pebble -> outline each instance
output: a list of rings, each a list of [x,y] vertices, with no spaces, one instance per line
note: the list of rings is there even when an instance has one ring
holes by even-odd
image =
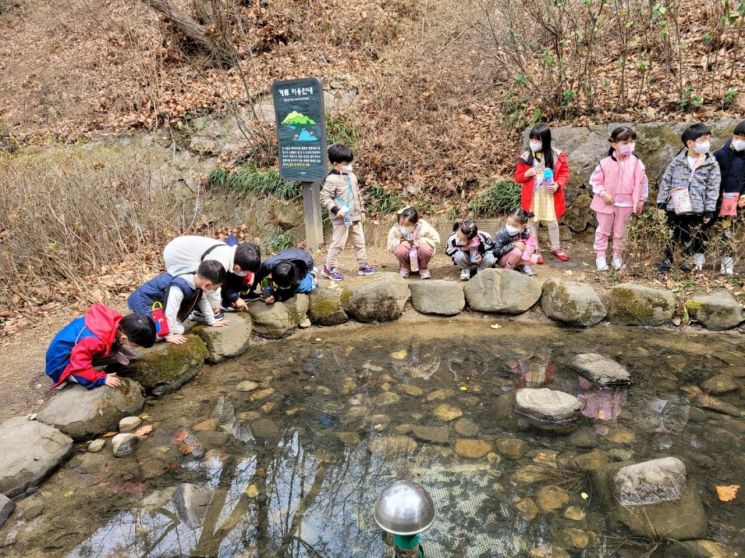
[[[101,452],[105,445],[106,439],[101,438],[90,441],[87,446],[87,451],[91,453],[96,453]]]
[[[498,453],[494,452],[489,452],[486,457],[487,457],[487,461],[491,464],[497,464],[501,462],[501,457]]]
[[[373,398],[373,404],[380,406],[387,406],[396,404],[400,401],[401,397],[394,392],[385,392]]]
[[[477,436],[479,432],[479,428],[474,422],[467,418],[460,418],[454,422],[453,426],[456,433],[461,436],[468,437],[473,437]]]
[[[456,440],[454,449],[456,454],[461,457],[472,459],[478,459],[486,456],[492,449],[491,443],[483,440],[473,439],[459,439]]]
[[[574,521],[584,521],[586,517],[586,513],[581,509],[575,506],[570,506],[566,508],[563,514],[564,518]]]
[[[701,388],[705,391],[717,395],[727,393],[739,389],[739,384],[730,376],[726,374],[719,374],[707,380],[701,384]]]
[[[518,511],[526,520],[531,521],[535,519],[539,513],[539,509],[535,502],[530,498],[525,498],[517,501],[515,506]]]
[[[211,418],[198,423],[193,426],[193,431],[196,432],[214,431],[218,429],[220,419],[216,417],[215,418]]]
[[[425,442],[428,442],[442,444],[447,443],[449,436],[449,430],[447,426],[428,426],[412,425],[411,430],[416,438]]]
[[[142,424],[142,420],[137,416],[131,416],[123,418],[119,421],[119,432],[124,433],[131,432],[135,430]]]
[[[406,395],[414,397],[419,397],[423,395],[423,389],[415,385],[407,384],[399,384],[398,387],[398,391]]]
[[[576,550],[582,550],[588,546],[590,540],[588,533],[578,528],[565,528],[562,534],[565,544],[570,548]]]
[[[112,439],[113,457],[123,457],[131,455],[135,451],[139,438],[133,434],[129,433],[116,434]]]
[[[268,439],[278,438],[281,432],[275,422],[267,418],[261,418],[251,423],[251,432],[258,438]]]
[[[597,447],[599,442],[596,433],[591,429],[587,427],[581,427],[569,436],[569,443],[579,448],[587,448],[589,449]]]
[[[271,397],[274,393],[276,391],[272,388],[267,388],[260,390],[253,393],[250,398],[252,402],[253,401],[265,399]]]
[[[416,441],[408,436],[389,436],[373,439],[368,444],[368,452],[385,458],[413,452],[417,447]]]
[[[463,415],[462,411],[458,408],[454,406],[447,404],[441,404],[434,409],[433,414],[439,419],[447,422],[459,418]]]
[[[526,485],[533,484],[555,479],[556,474],[555,470],[547,467],[536,465],[526,465],[516,470],[514,474],[514,478],[517,483]]]
[[[260,385],[259,383],[252,381],[243,381],[237,384],[235,389],[240,392],[250,392],[256,390]]]
[[[451,399],[455,396],[455,391],[451,389],[438,389],[429,393],[426,398],[427,401],[441,401]]]
[[[336,435],[339,440],[346,445],[355,446],[359,445],[361,440],[359,434],[356,432],[337,432]]]
[[[255,411],[245,411],[238,414],[237,418],[242,421],[252,421],[257,420],[261,416],[259,412]]]
[[[635,436],[634,432],[621,426],[614,425],[609,428],[608,432],[602,435],[605,439],[613,443],[622,444],[629,444],[635,442]]]
[[[357,386],[353,378],[349,377],[345,377],[342,381],[341,388],[341,394],[348,395],[353,393]]]
[[[562,508],[569,502],[570,497],[567,491],[557,486],[544,486],[539,489],[536,495],[536,501],[538,506],[542,513],[549,513]]]
[[[510,436],[501,436],[496,439],[496,446],[500,453],[509,459],[514,460],[520,460],[525,454],[529,447],[526,441]]]
[[[278,405],[276,401],[271,401],[263,404],[260,408],[263,413],[268,414],[269,414],[275,411]]]

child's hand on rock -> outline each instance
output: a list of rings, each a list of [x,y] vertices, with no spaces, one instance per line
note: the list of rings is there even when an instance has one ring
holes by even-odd
[[[244,300],[239,298],[239,299],[232,304],[233,307],[238,310],[245,310],[248,308],[247,304]]]
[[[178,345],[182,344],[186,342],[186,338],[184,335],[178,334],[171,334],[167,336],[166,337],[166,341],[170,343],[172,343]]]
[[[267,304],[273,304],[275,303],[275,299],[273,295],[269,295],[271,296],[265,297],[267,298],[263,301]]]
[[[116,388],[120,387],[122,384],[122,380],[118,378],[116,374],[107,374],[106,376],[105,385],[109,387]]]
[[[220,328],[220,327],[224,327],[228,324],[223,320],[219,320],[212,324],[211,327]]]

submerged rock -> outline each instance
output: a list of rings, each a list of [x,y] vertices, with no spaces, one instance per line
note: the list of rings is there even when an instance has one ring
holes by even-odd
[[[458,434],[465,437],[473,437],[477,436],[479,432],[479,428],[474,422],[467,418],[461,418],[456,420],[453,424],[454,429],[456,432]]]
[[[536,498],[537,504],[542,513],[546,514],[563,508],[570,500],[569,492],[557,486],[544,486],[537,491]]]
[[[742,306],[727,290],[720,289],[707,294],[701,294],[695,295],[685,302],[685,307],[691,319],[696,320],[709,330],[725,330],[734,328],[743,321]]]
[[[462,411],[457,407],[447,404],[438,405],[433,411],[433,414],[439,419],[446,422],[459,418],[463,415]]]
[[[585,327],[594,325],[605,319],[607,312],[593,288],[590,284],[552,278],[546,281],[543,286],[541,300],[541,305],[545,314],[551,318],[574,326]]]
[[[368,444],[368,451],[373,454],[386,458],[413,452],[417,447],[416,441],[407,436],[387,436],[370,440]]]
[[[306,294],[297,294],[287,302],[277,302],[273,304],[266,304],[262,302],[254,302],[249,307],[249,311],[253,320],[253,330],[259,336],[272,339],[279,339],[287,337],[294,332],[305,319],[309,308],[309,300]]]
[[[464,291],[469,307],[478,311],[511,314],[520,314],[530,309],[539,299],[541,295],[541,284],[535,279],[513,270],[501,269],[487,269],[480,272],[465,284]]]
[[[223,320],[227,325],[219,328],[209,327],[201,324],[193,328],[192,332],[198,335],[205,342],[208,352],[207,360],[212,363],[217,363],[229,358],[240,356],[248,350],[253,324],[251,316],[244,312],[226,312]]]
[[[465,297],[462,285],[453,281],[439,280],[409,282],[412,305],[419,313],[449,316],[457,315],[465,308]]]
[[[430,426],[412,425],[411,430],[416,438],[425,442],[441,444],[447,443],[449,438],[449,430],[447,426]]]
[[[397,320],[401,315],[410,294],[409,287],[405,280],[397,273],[379,273],[349,283],[345,285],[340,298],[344,311],[353,318],[361,322],[369,322],[376,321],[380,322]]]
[[[486,456],[492,450],[492,444],[488,441],[476,439],[458,439],[455,443],[455,452],[458,456],[471,459],[478,459]]]
[[[741,386],[731,376],[724,374],[720,374],[708,379],[701,384],[701,388],[705,391],[714,395],[718,395],[738,390]]]
[[[609,317],[612,322],[626,325],[659,326],[670,322],[675,312],[675,298],[671,291],[639,285],[626,283],[612,287]]]
[[[628,385],[631,381],[629,373],[627,369],[612,359],[596,353],[586,353],[575,356],[571,362],[571,366],[582,375],[602,387],[624,385]]]
[[[3,526],[9,517],[15,509],[15,503],[6,496],[0,493],[0,529]]]
[[[179,345],[168,343],[158,343],[150,349],[145,349],[141,358],[131,361],[127,368],[127,376],[141,384],[150,393],[158,397],[175,391],[195,377],[201,369],[209,353],[203,340],[198,335],[187,335],[186,343]]]
[[[343,324],[349,319],[341,304],[341,289],[330,289],[318,287],[310,293],[309,309],[308,313],[311,321],[314,324],[324,326],[331,326]]]
[[[125,433],[121,434],[118,434],[112,438],[113,457],[124,457],[133,454],[139,441],[139,438],[133,434],[129,433]]]
[[[532,425],[542,430],[557,431],[567,431],[575,428],[581,417],[581,404],[577,398],[569,394],[559,391],[546,388],[525,388],[517,391],[515,399],[515,409],[518,414],[523,417]]]
[[[509,459],[514,460],[518,460],[522,458],[529,449],[529,444],[522,439],[510,436],[501,436],[496,439],[496,446],[500,453]]]
[[[104,386],[88,390],[79,385],[70,385],[56,395],[42,407],[37,416],[38,420],[56,428],[73,437],[77,442],[109,431],[117,430],[121,419],[139,413],[144,405],[144,398],[137,383],[127,378],[121,378],[122,386],[115,388]]]
[[[180,520],[191,529],[196,529],[202,526],[215,492],[212,488],[185,483],[178,486],[173,496],[173,501],[176,507],[176,511]]]
[[[72,440],[53,427],[34,421],[30,421],[23,417],[14,417],[0,424],[0,493],[12,498],[21,494],[28,488],[42,481],[63,461],[72,453]]]

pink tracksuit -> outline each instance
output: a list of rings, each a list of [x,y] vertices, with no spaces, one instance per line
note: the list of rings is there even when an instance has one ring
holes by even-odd
[[[636,155],[631,155],[622,160],[614,155],[601,160],[591,175],[590,182],[594,195],[590,208],[596,213],[598,224],[595,237],[594,248],[598,258],[605,258],[610,236],[613,235],[613,257],[621,257],[622,253],[627,221],[635,209],[640,211],[648,196],[648,181],[643,163]],[[612,204],[606,204],[603,198],[604,193],[610,194],[614,200]]]

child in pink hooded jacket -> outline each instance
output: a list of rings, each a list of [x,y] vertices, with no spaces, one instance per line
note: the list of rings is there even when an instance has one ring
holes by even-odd
[[[596,252],[596,266],[598,271],[608,271],[607,252],[609,237],[613,236],[613,256],[611,264],[616,271],[623,266],[623,249],[627,223],[632,213],[640,214],[648,196],[648,181],[643,163],[634,155],[636,131],[627,126],[620,126],[613,130],[609,139],[611,145],[608,156],[600,161],[591,176],[590,181],[594,196],[590,208],[596,213],[598,224],[595,237],[594,248]]]

